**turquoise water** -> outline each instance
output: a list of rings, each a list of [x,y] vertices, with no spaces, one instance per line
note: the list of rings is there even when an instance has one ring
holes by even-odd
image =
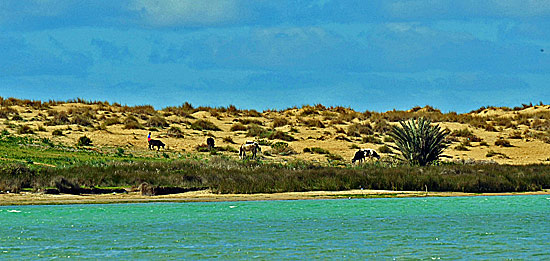
[[[501,196],[497,197],[405,198],[333,200],[272,201],[250,202],[122,204],[110,205],[20,206],[0,207],[0,259],[45,258],[68,257],[74,258],[159,259],[183,258],[188,259],[218,258],[225,259],[349,259],[363,258],[430,259],[488,259],[520,258],[525,259],[550,259],[550,196]]]

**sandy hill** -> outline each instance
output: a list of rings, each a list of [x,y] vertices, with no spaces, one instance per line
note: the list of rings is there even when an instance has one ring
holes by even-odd
[[[278,111],[239,110],[233,106],[225,108],[194,107],[189,104],[157,110],[150,106],[124,106],[102,102],[89,102],[81,100],[62,102],[51,101],[47,102],[0,98],[0,130],[15,135],[49,139],[54,142],[74,146],[81,136],[89,136],[95,149],[101,151],[115,151],[118,147],[137,155],[152,155],[157,152],[148,152],[146,136],[151,131],[153,139],[160,139],[167,144],[167,153],[205,153],[201,147],[208,137],[213,137],[222,154],[236,158],[238,146],[248,140],[261,140],[264,159],[276,161],[299,159],[323,162],[330,160],[339,160],[349,161],[357,148],[373,148],[382,152],[383,158],[389,158],[392,153],[388,146],[393,143],[388,134],[392,126],[403,120],[415,117],[426,117],[453,133],[447,138],[451,145],[445,152],[446,160],[463,161],[495,161],[499,163],[516,164],[545,163],[550,161],[550,105],[525,105],[516,108],[490,107],[462,114],[441,112],[431,107],[416,107],[406,111],[370,112],[359,112],[343,107],[306,106]]]

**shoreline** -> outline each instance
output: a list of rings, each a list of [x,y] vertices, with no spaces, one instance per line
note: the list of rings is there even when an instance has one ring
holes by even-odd
[[[347,198],[351,199],[364,198],[400,198],[423,197],[451,197],[474,196],[499,196],[522,195],[550,195],[550,189],[545,189],[541,191],[525,192],[481,193],[447,192],[403,191],[375,190],[322,191],[294,192],[270,193],[246,194],[214,194],[207,190],[189,192],[177,194],[154,196],[144,196],[137,192],[133,192],[116,194],[87,194],[81,195],[61,194],[57,195],[25,192],[14,194],[0,194],[0,206],[44,205],[99,204],[143,203],[153,203],[172,202],[176,203],[207,202],[261,201],[284,200],[304,200],[327,199],[343,199]]]

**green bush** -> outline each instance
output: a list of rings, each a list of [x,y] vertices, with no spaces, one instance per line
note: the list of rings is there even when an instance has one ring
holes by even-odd
[[[449,130],[443,130],[437,125],[431,125],[431,121],[424,118],[421,118],[417,120],[412,119],[406,122],[402,121],[400,122],[400,126],[393,126],[390,135],[395,141],[395,147],[391,146],[401,153],[401,159],[407,162],[411,165],[417,165],[424,166],[438,160],[443,151],[448,145],[444,143],[445,137],[449,134]]]

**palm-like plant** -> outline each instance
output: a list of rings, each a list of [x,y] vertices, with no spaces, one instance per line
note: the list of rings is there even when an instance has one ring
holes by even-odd
[[[390,135],[394,140],[396,146],[391,146],[395,149],[401,152],[402,159],[413,165],[425,166],[437,160],[438,160],[444,149],[448,147],[444,142],[445,137],[449,134],[449,130],[443,130],[437,125],[431,125],[431,121],[424,118],[421,118],[417,120],[412,119],[406,122],[402,121],[400,123],[401,126],[393,126]]]

